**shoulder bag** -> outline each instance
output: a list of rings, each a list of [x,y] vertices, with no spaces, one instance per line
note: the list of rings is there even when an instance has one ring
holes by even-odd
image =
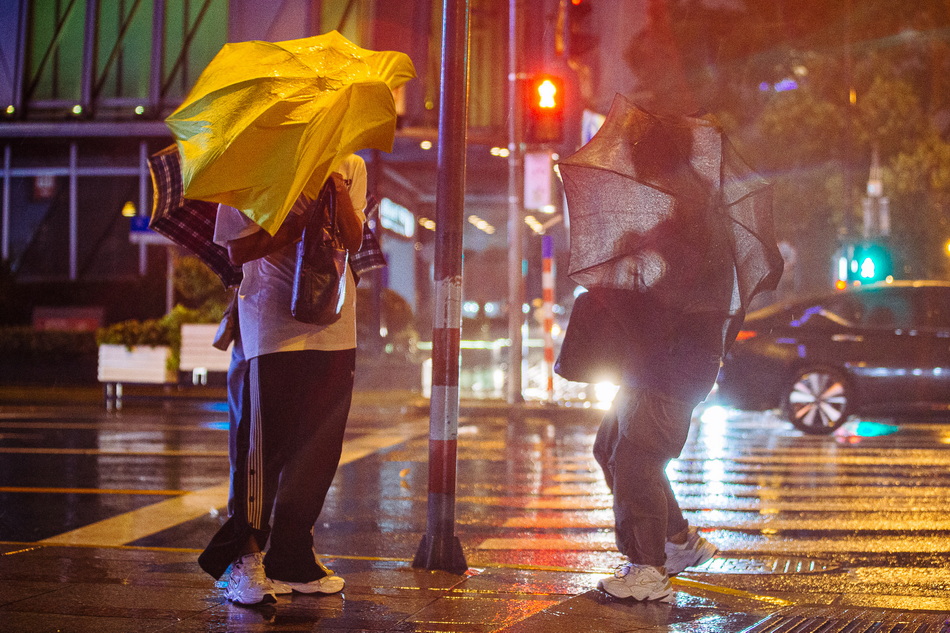
[[[580,294],[575,300],[554,369],[557,374],[570,381],[592,383],[607,381],[619,384],[627,346],[621,325],[603,296],[595,290]]]
[[[291,312],[295,319],[301,322],[316,325],[329,325],[339,320],[344,305],[348,254],[339,232],[336,215],[336,190],[332,179],[327,181],[310,211],[310,216],[297,247],[296,267],[292,293]]]

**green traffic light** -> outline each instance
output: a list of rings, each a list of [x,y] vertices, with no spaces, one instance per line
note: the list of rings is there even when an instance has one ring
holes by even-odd
[[[864,243],[855,245],[849,258],[848,273],[848,281],[859,281],[865,283],[883,281],[891,275],[892,262],[889,251],[884,245],[877,243]]]

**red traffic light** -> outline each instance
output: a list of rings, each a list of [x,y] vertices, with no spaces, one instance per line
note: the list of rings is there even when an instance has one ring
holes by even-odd
[[[563,135],[565,100],[563,79],[553,75],[542,74],[531,77],[528,81],[525,89],[526,109],[525,141],[533,144],[548,143],[558,143],[562,141]]]
[[[554,111],[563,109],[562,98],[563,100],[563,83],[559,78],[543,76],[534,79],[533,86],[533,91],[534,109],[544,111]]]

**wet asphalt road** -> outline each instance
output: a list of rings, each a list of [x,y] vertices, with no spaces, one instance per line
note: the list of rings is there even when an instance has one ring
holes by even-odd
[[[950,612],[950,414],[921,419],[851,421],[832,437],[804,436],[776,416],[710,409],[697,416],[687,449],[668,471],[689,519],[723,550],[710,564],[682,575],[679,586],[700,583],[713,591],[748,596],[768,604],[807,604]],[[142,400],[110,413],[97,404],[0,406],[0,542],[85,545],[201,549],[222,520],[227,475],[226,410],[221,402]],[[550,416],[538,408],[511,420],[502,406],[460,419],[457,530],[470,568],[502,566],[573,572],[609,572],[620,560],[612,543],[610,497],[590,450],[599,417],[587,411]],[[411,561],[425,529],[428,418],[425,411],[377,394],[360,394],[351,419],[343,461],[315,533],[318,552],[338,559]],[[573,573],[579,593],[597,577]]]

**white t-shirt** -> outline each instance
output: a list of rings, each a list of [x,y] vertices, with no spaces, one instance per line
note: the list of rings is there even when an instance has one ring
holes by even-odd
[[[239,289],[238,313],[241,338],[246,359],[277,352],[307,350],[340,350],[356,348],[356,332],[355,311],[356,287],[351,271],[347,268],[345,299],[340,320],[328,326],[319,326],[298,322],[292,315],[290,309],[296,258],[296,244],[290,244],[282,249],[243,265],[244,277]],[[263,229],[238,210],[227,205],[219,205],[215,228],[214,241],[222,245]],[[362,223],[366,221],[364,213],[367,185],[366,167],[363,159],[355,155],[349,155],[337,169],[346,180],[352,202]],[[302,214],[310,201],[301,196],[291,209],[291,213]]]

